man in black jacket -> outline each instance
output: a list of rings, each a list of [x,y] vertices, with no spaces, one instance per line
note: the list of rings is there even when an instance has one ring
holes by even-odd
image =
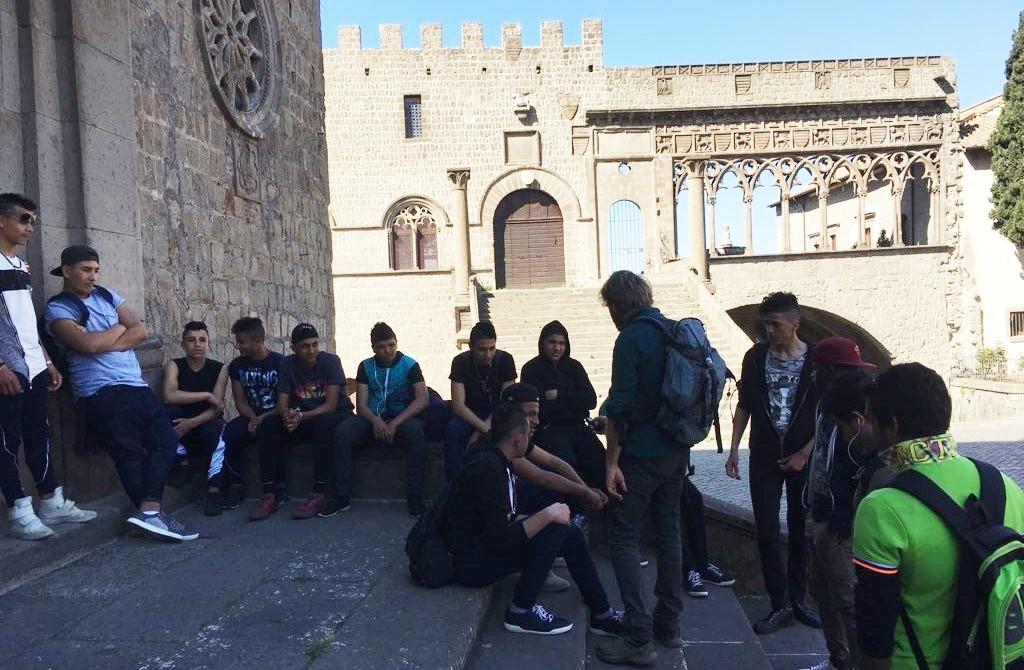
[[[491,415],[491,430],[487,438],[468,453],[461,469],[451,485],[442,528],[445,544],[452,555],[456,580],[467,587],[488,586],[511,573],[521,573],[505,615],[504,628],[511,632],[553,635],[571,631],[572,622],[549,613],[536,602],[556,556],[562,556],[590,611],[590,630],[599,635],[617,635],[621,630],[622,613],[611,608],[580,530],[571,524],[568,507],[562,503],[554,503],[528,516],[520,515],[516,485],[515,464],[526,456],[531,430],[524,412],[517,406],[506,403],[498,406]]]
[[[601,488],[605,485],[605,451],[597,436],[584,422],[596,405],[596,393],[582,364],[572,357],[567,329],[558,321],[552,321],[542,328],[538,344],[539,355],[524,364],[521,374],[522,382],[536,387],[540,392],[540,425],[534,436],[534,441],[572,466],[590,487]]]
[[[756,633],[763,634],[774,632],[794,618],[811,627],[820,627],[820,622],[804,601],[806,582],[804,510],[801,499],[805,478],[804,467],[813,445],[815,410],[818,396],[811,378],[810,356],[813,347],[797,338],[800,319],[799,305],[793,293],[776,292],[766,296],[759,307],[760,325],[768,341],[754,345],[744,356],[729,456],[725,471],[731,478],[740,479],[738,456],[739,444],[750,421],[750,488],[763,576],[771,603],[771,613],[753,625]],[[779,514],[782,489],[785,484],[787,499],[788,571],[781,558]]]

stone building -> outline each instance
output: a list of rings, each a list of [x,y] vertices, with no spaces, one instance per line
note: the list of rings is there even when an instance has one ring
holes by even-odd
[[[259,315],[266,321],[272,346],[280,351],[291,327],[301,319],[318,325],[327,343],[333,343],[333,297],[328,268],[331,242],[327,224],[327,172],[323,127],[323,83],[318,0],[215,2],[208,0],[0,0],[0,189],[24,192],[40,202],[40,223],[27,250],[37,305],[59,290],[60,282],[44,271],[57,263],[62,246],[86,242],[100,251],[103,283],[119,291],[145,319],[153,339],[140,354],[148,373],[158,372],[165,358],[178,355],[182,324],[192,319],[204,319],[211,329],[213,357],[227,361],[234,355],[228,328],[241,315]],[[65,401],[56,417],[55,458],[77,499],[89,499],[119,488],[106,457],[76,452],[70,401]]]
[[[860,339],[866,353],[879,362],[917,359],[948,372],[959,351],[973,347],[979,330],[963,282],[958,191],[961,157],[955,65],[951,58],[935,56],[613,68],[604,67],[602,23],[588,19],[579,45],[564,45],[560,22],[542,23],[540,45],[524,45],[519,25],[503,25],[501,47],[484,47],[480,24],[463,24],[461,46],[445,48],[440,25],[423,25],[418,46],[406,46],[399,26],[380,26],[381,48],[363,48],[359,27],[341,26],[339,48],[325,50],[326,112],[338,349],[348,366],[366,354],[371,323],[382,318],[395,326],[404,349],[422,362],[428,381],[444,393],[449,361],[475,318],[491,318],[499,327],[499,345],[511,349],[520,363],[536,352],[536,334],[546,318],[559,315],[582,338],[577,348],[599,385],[607,381],[607,355],[614,332],[596,300],[596,287],[613,269],[643,270],[655,285],[656,298],[703,317],[734,362],[754,334],[754,307],[766,291],[793,289],[807,306],[804,323],[810,334],[847,333]],[[753,249],[755,190],[774,189],[778,203],[777,252]],[[869,242],[909,211],[920,235],[882,249]],[[857,246],[811,242],[828,240],[834,216],[855,225]],[[727,181],[742,192],[742,206],[729,212],[715,202]],[[720,253],[726,225],[736,244],[741,256]]]

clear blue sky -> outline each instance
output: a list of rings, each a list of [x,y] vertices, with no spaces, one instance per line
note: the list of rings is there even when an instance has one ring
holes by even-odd
[[[364,47],[377,46],[379,23],[402,23],[406,46],[419,46],[419,25],[426,22],[443,23],[445,45],[458,46],[462,21],[482,21],[486,45],[499,45],[501,23],[514,22],[523,25],[524,44],[539,44],[539,25],[542,20],[562,20],[568,43],[578,43],[582,18],[601,18],[604,22],[606,66],[624,66],[912,55],[953,55],[956,59],[963,108],[1001,92],[1004,81],[1003,67],[1022,4],[1005,0],[952,1],[862,0],[855,2],[788,1],[773,3],[758,1],[713,2],[632,0],[628,1],[525,0],[509,3],[455,0],[441,2],[321,0],[324,47],[337,46],[337,28],[344,23],[362,25]]]

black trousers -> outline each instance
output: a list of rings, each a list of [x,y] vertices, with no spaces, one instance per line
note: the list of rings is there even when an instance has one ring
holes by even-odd
[[[15,373],[22,387],[22,392],[12,396],[0,396],[0,488],[9,508],[13,507],[15,500],[28,496],[21,485],[18,456],[20,446],[24,446],[26,463],[33,477],[37,492],[41,495],[48,495],[58,487],[55,471],[51,464],[49,454],[49,429],[47,415],[47,398],[50,375],[45,369],[32,380],[31,388],[27,379],[19,373]]]
[[[542,448],[564,460],[572,466],[590,488],[605,489],[605,466],[606,458],[605,449],[595,433],[583,423],[574,424],[550,424],[536,433],[535,440]]]
[[[351,413],[337,411],[308,419],[304,418],[295,431],[290,433],[285,430],[282,417],[278,415],[272,415],[263,420],[256,433],[260,448],[260,459],[264,493],[273,492],[276,487],[286,482],[278,480],[285,471],[285,445],[306,441],[311,444],[313,452],[314,493],[326,493],[332,470],[335,435],[335,429],[338,424],[352,417]]]
[[[352,460],[353,451],[374,441],[372,423],[361,416],[357,415],[344,421],[335,428],[334,443],[335,495],[348,498],[351,494]],[[394,447],[405,450],[407,455],[407,497],[410,502],[422,502],[428,457],[429,454],[424,432],[424,424],[417,416],[404,421],[395,432]]]
[[[513,593],[512,604],[523,609],[531,609],[535,604],[556,557],[563,556],[569,571],[584,601],[593,613],[599,614],[608,610],[610,606],[581,530],[573,525],[550,524],[535,536],[525,541],[519,552],[499,553],[480,548],[474,551],[462,552],[455,555],[453,561],[456,580],[465,586],[477,588],[493,584],[507,575],[517,572],[522,573]]]
[[[773,609],[778,609],[803,600],[806,588],[807,570],[805,551],[805,514],[801,499],[805,481],[805,471],[794,473],[783,473],[774,461],[759,459],[751,457],[749,474],[751,499],[757,534],[757,538],[764,580]],[[783,560],[780,533],[781,529],[779,517],[783,487],[786,491],[788,535],[788,569]]]
[[[682,547],[682,560],[684,574],[693,570],[702,571],[706,569],[708,564],[706,524],[702,494],[694,485],[689,476],[684,479],[682,495],[680,499],[680,511]]]

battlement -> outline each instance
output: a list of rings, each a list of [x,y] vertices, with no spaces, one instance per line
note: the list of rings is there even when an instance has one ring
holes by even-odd
[[[515,52],[525,49],[539,49],[543,51],[562,50],[568,46],[599,53],[603,50],[603,27],[600,19],[587,19],[582,22],[581,45],[565,45],[563,26],[561,21],[543,21],[540,27],[541,43],[539,47],[523,45],[521,23],[507,23],[502,25],[501,37],[502,43],[498,49]],[[418,48],[404,46],[402,26],[397,24],[383,24],[379,26],[380,42],[380,51],[411,50]],[[477,22],[462,23],[460,48],[466,51],[484,50],[482,23]],[[361,26],[356,25],[344,25],[339,28],[339,50],[349,53],[363,51]],[[444,50],[442,24],[422,24],[420,30],[420,49],[424,51]]]

